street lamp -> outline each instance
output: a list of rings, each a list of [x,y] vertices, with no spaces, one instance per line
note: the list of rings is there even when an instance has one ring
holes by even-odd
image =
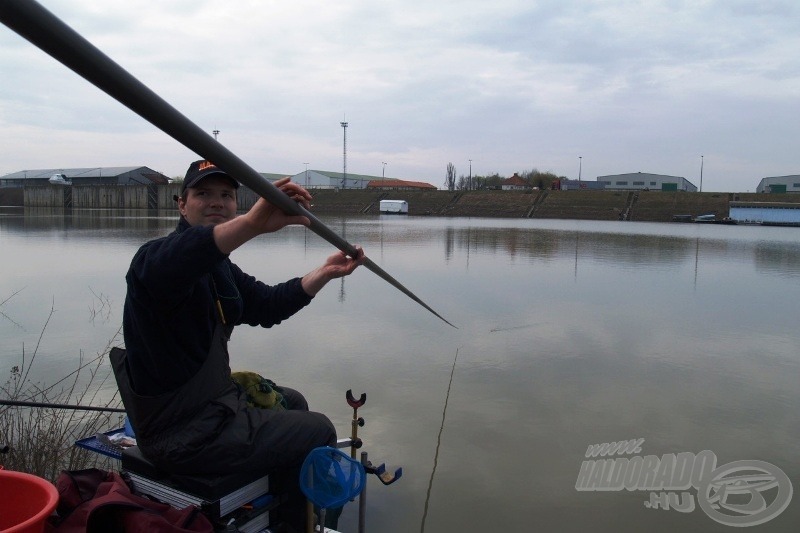
[[[307,163],[303,163],[305,166],[305,186],[307,189],[308,185],[308,165],[309,163],[305,162]]]
[[[703,169],[704,157],[705,156],[701,155],[701,160],[700,179],[700,188],[699,192],[702,192],[703,172]]]
[[[343,121],[339,123],[343,129],[343,180],[342,184],[344,189],[348,188],[347,187],[347,148],[346,133],[349,122]]]
[[[582,156],[579,156],[579,174],[578,179],[579,183],[581,181],[582,165]]]
[[[472,188],[472,161],[473,160],[469,159],[469,172],[468,185],[468,189],[471,190]]]
[[[382,168],[382,177],[385,178],[385,166],[389,163],[385,162],[382,162],[383,167]]]

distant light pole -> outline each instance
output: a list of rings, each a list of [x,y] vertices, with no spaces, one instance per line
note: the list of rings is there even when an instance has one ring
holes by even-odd
[[[469,159],[469,171],[468,186],[468,190],[471,190],[472,186],[472,161],[473,160]]]
[[[342,183],[344,188],[346,189],[347,172],[347,148],[346,133],[349,122],[343,121],[339,123],[343,129],[343,181]]]
[[[703,175],[703,171],[704,157],[705,156],[701,155],[701,160],[700,179],[700,191],[698,192],[702,192]]]
[[[307,189],[308,185],[308,167],[309,163],[305,162],[307,163],[303,163],[305,166],[305,186]]]
[[[579,156],[579,174],[578,179],[579,183],[581,181],[582,165],[582,156]]]
[[[382,162],[383,167],[382,168],[382,177],[385,178],[385,166],[389,163],[385,162]]]
[[[217,140],[217,137],[220,132],[218,129],[214,129],[212,133],[213,133],[215,140]]]

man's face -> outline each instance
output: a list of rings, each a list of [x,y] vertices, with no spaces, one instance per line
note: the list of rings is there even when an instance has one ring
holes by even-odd
[[[190,225],[194,226],[203,225],[216,225],[235,218],[237,206],[236,199],[236,191],[230,179],[223,176],[211,175],[198,182],[196,186],[186,189],[184,196],[178,199],[178,209]]]

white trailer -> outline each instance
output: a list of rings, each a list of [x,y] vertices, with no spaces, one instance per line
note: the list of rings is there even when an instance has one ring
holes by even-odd
[[[408,214],[408,202],[401,200],[380,200],[380,204],[379,209],[380,213],[395,214]]]

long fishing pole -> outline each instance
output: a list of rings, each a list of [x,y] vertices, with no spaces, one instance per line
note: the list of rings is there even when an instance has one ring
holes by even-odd
[[[194,152],[211,161],[287,214],[307,217],[310,222],[309,229],[351,257],[358,255],[355,247],[330,229],[315,216],[276,187],[252,168],[125,70],[41,5],[32,0],[1,0],[0,5],[0,21],[17,33],[164,132]],[[363,265],[392,285],[450,326],[454,326],[409,290],[367,257]]]
[[[40,402],[15,400],[4,400],[0,399],[0,405],[22,407],[50,408],[57,409],[109,412],[113,412],[126,413],[125,409],[121,408],[94,406],[90,406],[70,404],[60,404]]]

